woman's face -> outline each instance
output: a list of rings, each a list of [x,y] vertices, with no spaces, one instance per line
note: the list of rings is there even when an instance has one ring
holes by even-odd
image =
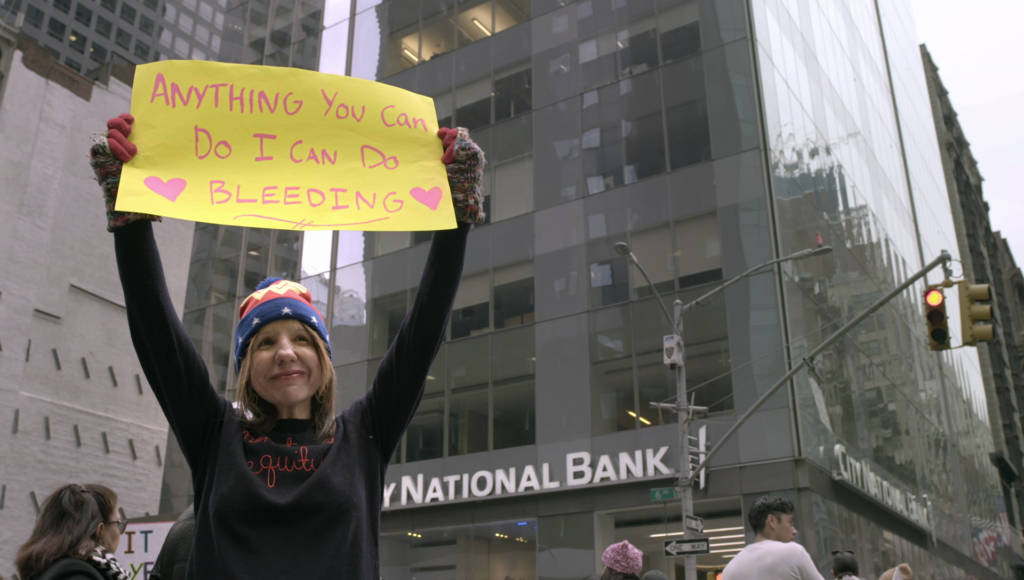
[[[267,325],[254,336],[249,356],[253,357],[250,363],[251,372],[250,383],[258,395],[276,407],[279,419],[308,419],[312,417],[311,400],[322,382],[318,350],[311,330],[304,324],[295,320],[278,320]]]
[[[99,530],[99,544],[111,552],[116,552],[120,539],[120,533],[117,521],[121,518],[118,507],[118,503],[114,502],[112,514],[107,517],[107,521],[101,524]]]

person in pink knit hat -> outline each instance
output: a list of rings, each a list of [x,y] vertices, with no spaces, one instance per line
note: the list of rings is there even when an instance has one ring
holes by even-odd
[[[609,546],[602,555],[602,561],[606,566],[600,580],[639,580],[639,575],[643,566],[643,553],[637,548],[630,544],[627,540]]]

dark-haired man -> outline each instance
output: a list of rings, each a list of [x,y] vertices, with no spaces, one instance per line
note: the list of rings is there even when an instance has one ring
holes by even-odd
[[[748,579],[769,580],[823,580],[804,547],[794,541],[797,535],[794,523],[795,504],[783,498],[771,496],[763,496],[755,501],[748,515],[748,520],[755,534],[754,543],[748,545],[732,559],[723,572],[723,580],[744,580]]]

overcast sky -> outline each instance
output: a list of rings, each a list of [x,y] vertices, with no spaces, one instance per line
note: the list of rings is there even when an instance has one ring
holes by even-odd
[[[1024,143],[1024,35],[1019,31],[1024,18],[1024,0],[912,0],[919,42],[926,45],[936,64],[984,180],[983,193],[989,204],[992,227],[1008,240],[1018,265],[1024,267],[1024,183],[1019,172]]]

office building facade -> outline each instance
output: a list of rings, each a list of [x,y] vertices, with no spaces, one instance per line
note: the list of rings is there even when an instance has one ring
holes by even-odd
[[[490,223],[475,229],[447,341],[428,379],[422,405],[389,472],[381,551],[385,577],[579,577],[599,571],[602,547],[626,538],[645,550],[645,566],[676,574],[680,563],[662,556],[662,541],[681,532],[679,504],[650,501],[649,489],[671,486],[678,441],[674,415],[650,407],[675,395],[672,373],[661,362],[661,337],[669,331],[646,283],[612,245],[627,241],[664,296],[687,301],[755,265],[823,243],[835,251],[746,279],[685,319],[688,387],[711,416],[694,422],[713,443],[793,362],[944,249],[959,253],[909,7],[903,2],[856,3],[751,0],[549,2],[370,1],[326,8],[320,70],[378,80],[435,98],[440,124],[467,126],[490,155],[486,179]],[[702,570],[714,571],[742,546],[745,511],[756,496],[773,492],[795,500],[803,542],[824,572],[832,549],[855,549],[869,577],[902,560],[934,578],[1002,575],[1011,541],[996,469],[988,462],[993,443],[979,360],[974,350],[928,352],[920,316],[922,284],[916,284],[815,361],[815,367],[764,406],[713,461],[695,506],[714,539],[711,554],[697,558]],[[415,293],[429,233],[305,234],[302,270],[310,279],[327,280],[341,396],[348,401],[360,395]]]
[[[158,513],[168,428],[157,400],[150,389],[132,345],[114,253],[114,239],[107,229],[102,194],[86,158],[92,135],[105,129],[104,121],[128,109],[133,77],[131,67],[116,68],[102,84],[80,75],[54,59],[50,52],[5,27],[0,28],[0,45],[4,50],[0,132],[3,136],[0,172],[4,180],[0,201],[5,209],[0,219],[0,376],[0,576],[13,578],[15,553],[29,538],[44,500],[57,488],[68,483],[102,483],[116,491],[125,516],[135,518]],[[194,224],[168,219],[155,227],[172,303],[181,312]]]
[[[713,443],[806,352],[945,250],[959,250],[909,8],[902,0],[863,2],[764,0],[340,0],[323,6],[318,70],[376,80],[433,97],[441,125],[468,127],[489,156],[485,182],[489,220],[471,233],[465,271],[446,339],[427,380],[425,395],[388,473],[381,533],[381,565],[384,578],[579,578],[599,571],[602,548],[625,538],[645,551],[644,567],[681,578],[681,561],[663,556],[662,542],[683,532],[679,502],[652,499],[651,490],[672,487],[679,441],[675,415],[650,404],[675,400],[674,374],[662,364],[662,337],[670,332],[647,284],[613,245],[628,242],[664,299],[689,301],[756,265],[822,244],[834,251],[748,277],[685,317],[687,383],[695,403],[710,410],[690,427]],[[868,578],[902,561],[926,578],[1006,577],[1012,537],[998,475],[989,458],[994,444],[979,359],[973,348],[932,354],[924,341],[920,282],[838,342],[760,409],[711,462],[694,507],[712,541],[711,553],[697,557],[701,572],[714,574],[752,537],[744,517],[755,498],[770,492],[795,501],[800,540],[826,575],[832,549],[854,549]],[[263,275],[293,271],[311,291],[330,324],[341,407],[363,395],[414,297],[431,238],[430,232],[293,232],[197,226],[185,319],[221,390],[230,396],[234,379],[229,349],[238,303]],[[249,0],[234,62],[271,62],[283,46]],[[170,512],[188,503],[187,467],[173,473],[169,456],[164,490]],[[299,41],[292,37],[288,63],[296,67]]]

